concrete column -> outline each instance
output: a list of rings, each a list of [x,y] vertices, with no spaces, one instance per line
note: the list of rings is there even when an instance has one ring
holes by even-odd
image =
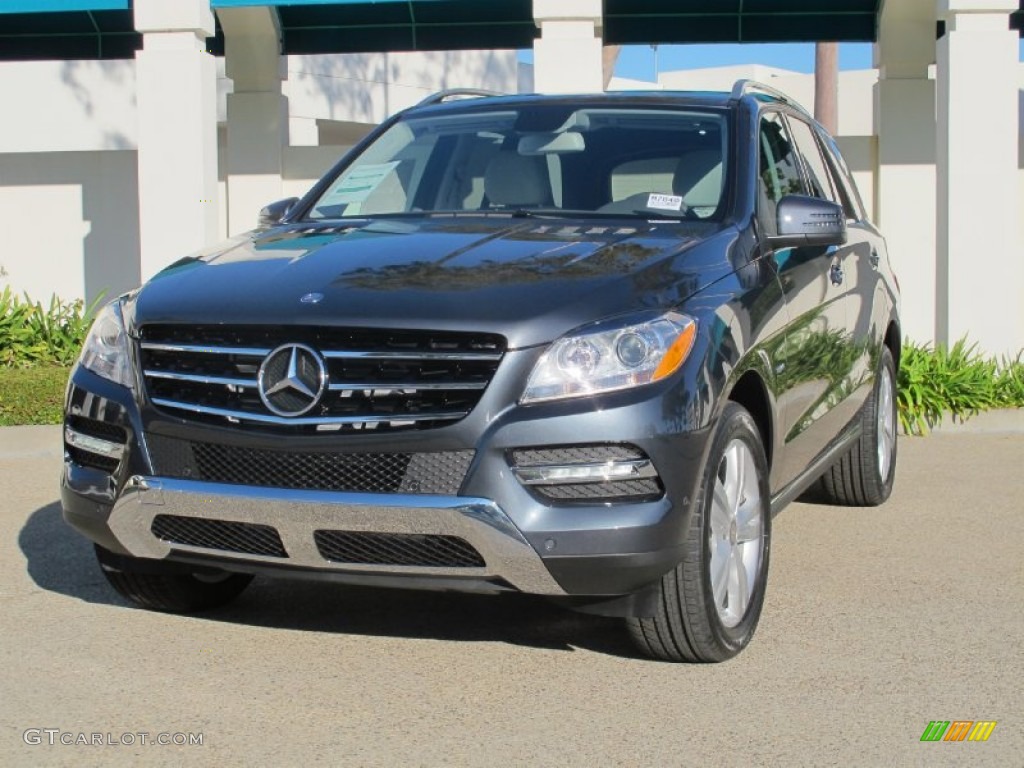
[[[280,53],[280,27],[276,9],[268,7],[220,8],[218,14],[225,37],[226,75],[233,80],[234,92],[227,97],[227,154],[228,234],[233,235],[252,229],[256,224],[259,209],[282,197],[283,151],[288,142],[289,123],[287,98],[282,93],[282,81],[287,77],[286,60]]]
[[[217,234],[216,62],[205,50],[205,38],[214,34],[215,24],[208,0],[134,0],[135,28],[143,34],[143,49],[136,53],[138,129],[138,159],[141,279],[147,279],[172,262],[215,241]]]
[[[938,13],[947,31],[937,44],[938,115],[938,213],[937,340],[948,344],[967,334],[990,354],[1015,353],[1024,346],[1024,250],[1017,238],[1021,204],[1017,175],[1018,127],[1017,34],[1009,29],[1009,14],[1018,8],[1018,0],[938,0]]]
[[[603,20],[601,0],[533,0],[533,15],[542,35],[534,42],[534,89],[541,93],[572,93],[601,92],[604,87],[602,60],[602,32]]]
[[[935,0],[886,0],[880,15],[879,38],[874,50],[874,64],[879,70],[879,80],[874,89],[875,134],[878,138],[878,163],[875,193],[875,219],[886,235],[889,252],[901,282],[903,335],[919,342],[934,342],[936,330],[936,208],[936,140],[935,83],[929,77],[929,68],[935,57]]]

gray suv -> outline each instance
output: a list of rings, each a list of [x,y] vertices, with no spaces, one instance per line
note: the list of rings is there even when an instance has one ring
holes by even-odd
[[[342,158],[305,197],[268,205],[256,230],[175,263],[98,314],[67,392],[62,496],[66,521],[93,541],[102,570],[116,591],[143,607],[167,611],[210,610],[236,597],[255,576],[297,575],[384,587],[538,594],[583,611],[621,617],[642,651],[660,660],[721,661],[738,653],[753,637],[765,596],[773,514],[812,487],[835,504],[875,505],[889,497],[896,464],[895,383],[900,353],[898,291],[882,237],[869,220],[836,143],[801,108],[766,87],[741,81],[732,92],[493,97],[447,92],[393,117]]]

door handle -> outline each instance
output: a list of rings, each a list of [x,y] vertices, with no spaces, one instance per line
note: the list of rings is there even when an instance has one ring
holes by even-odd
[[[830,273],[830,279],[832,284],[838,286],[844,281],[844,272],[840,264],[836,263],[831,266]]]

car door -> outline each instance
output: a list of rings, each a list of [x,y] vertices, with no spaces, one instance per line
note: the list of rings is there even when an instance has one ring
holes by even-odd
[[[827,168],[838,197],[836,201],[842,204],[847,218],[848,243],[854,247],[844,261],[844,278],[848,289],[847,300],[847,321],[854,339],[858,355],[850,376],[851,395],[850,406],[858,409],[871,394],[871,384],[877,370],[876,353],[883,340],[891,299],[880,272],[889,264],[885,239],[869,218],[848,167],[832,137],[819,127],[816,132],[819,145],[824,152]]]
[[[851,366],[846,311],[843,300],[845,275],[839,275],[846,253],[845,247],[809,246],[774,250],[771,254],[777,269],[789,315],[789,325],[782,346],[776,354],[776,385],[782,423],[783,449],[779,459],[781,463],[778,479],[784,485],[791,481],[823,451],[849,420],[843,409],[837,407],[843,399],[842,388]],[[812,179],[808,169],[810,162],[802,158],[785,115],[781,111],[763,112],[759,127],[759,181],[758,222],[768,237],[777,233],[776,205],[787,194],[827,196]]]

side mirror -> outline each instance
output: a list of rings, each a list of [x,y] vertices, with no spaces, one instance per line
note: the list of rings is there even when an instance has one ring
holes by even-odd
[[[257,228],[262,229],[267,229],[278,225],[285,217],[294,205],[298,202],[299,198],[292,197],[269,204],[261,210],[258,217]]]
[[[812,246],[828,246],[845,244],[847,240],[846,217],[842,206],[827,200],[799,195],[787,195],[780,200],[777,206],[777,235],[768,239],[773,248]]]

